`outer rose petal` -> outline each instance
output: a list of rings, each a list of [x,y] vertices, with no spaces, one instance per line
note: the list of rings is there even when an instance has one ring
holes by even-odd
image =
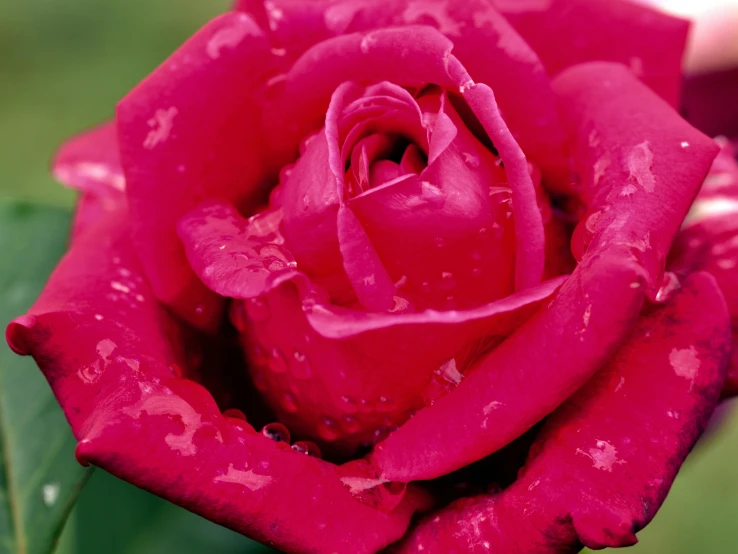
[[[249,271],[249,264],[262,268],[269,265],[258,257],[258,248],[270,253],[273,247],[254,240],[253,219],[246,221],[227,206],[207,205],[194,211],[182,221],[180,228],[192,265],[206,284],[221,296],[247,300],[236,305],[232,321],[242,333],[253,364],[250,368],[254,380],[285,423],[295,432],[330,441],[345,439],[341,447],[350,451],[363,441],[374,442],[373,431],[404,422],[410,412],[424,404],[424,394],[434,371],[454,356],[457,350],[473,339],[486,335],[507,336],[532,314],[541,303],[551,296],[563,280],[557,280],[472,310],[456,311],[426,311],[415,313],[376,313],[333,307],[323,302],[304,275],[283,266],[269,275]],[[453,385],[458,383],[461,375],[457,372],[446,377]],[[326,420],[337,428],[328,433],[325,428]],[[281,238],[275,235],[272,239],[277,248]]]
[[[414,509],[412,494],[392,512],[380,512],[356,500],[341,482],[336,466],[280,447],[240,420],[223,417],[208,391],[191,381],[174,377],[171,365],[180,346],[162,331],[161,320],[166,317],[148,289],[127,234],[124,217],[108,217],[78,239],[51,278],[46,289],[29,313],[9,325],[6,338],[17,352],[33,355],[48,379],[80,443],[76,453],[81,462],[96,464],[124,479],[224,525],[290,552],[373,552],[402,536]]]
[[[116,127],[114,122],[108,122],[96,128],[74,137],[65,143],[57,153],[53,161],[53,175],[60,182],[72,188],[95,193],[99,196],[108,195],[111,191],[125,191],[126,185],[121,166]]]
[[[622,243],[628,246],[648,272],[650,291],[653,295],[660,285],[666,257],[676,234],[718,150],[717,145],[678,116],[669,106],[635,78],[627,68],[618,64],[592,62],[571,68],[564,72],[554,81],[564,125],[572,146],[575,166],[583,182],[583,197],[588,206],[588,213],[575,232],[571,248],[578,259],[589,249]]]
[[[266,13],[258,1],[238,2],[237,8],[253,14],[270,14],[271,41],[283,50],[286,63],[290,63],[312,46],[335,35],[419,23],[432,25],[453,42],[455,53],[475,81],[487,84],[494,89],[512,132],[530,158],[542,168],[549,180],[560,192],[570,191],[569,174],[563,147],[563,138],[549,81],[540,61],[534,52],[487,0],[448,1],[386,0],[382,2],[364,2],[360,0],[321,1],[275,0],[268,2]]]
[[[181,216],[206,198],[226,198],[244,207],[260,193],[269,161],[263,158],[258,124],[261,108],[256,94],[272,69],[272,55],[261,29],[244,13],[229,13],[210,22],[186,43],[167,61],[122,100],[118,107],[117,119],[122,159],[127,181],[134,243],[156,296],[185,319],[198,326],[207,328],[217,324],[222,302],[198,281],[189,267],[176,234],[176,223]]]
[[[589,383],[550,418],[533,446],[527,463],[515,483],[499,495],[459,501],[421,523],[397,551],[453,554],[471,552],[530,552],[551,553],[578,552],[583,545],[592,548],[628,546],[636,542],[635,533],[649,523],[664,500],[678,470],[704,428],[717,403],[730,347],[727,313],[720,291],[708,274],[693,275],[667,305],[644,316],[620,351]]]
[[[733,328],[734,344],[732,360],[725,386],[724,396],[738,395],[738,165],[728,144],[724,140],[722,151],[716,159],[711,170],[687,218],[685,225],[677,238],[670,256],[670,269],[678,274],[683,275],[698,271],[707,271],[715,277],[727,300]]]
[[[681,82],[681,63],[689,26],[688,21],[666,14],[653,8],[625,0],[533,0],[529,2],[514,0],[493,0],[494,3],[541,58],[550,75],[554,75],[571,66],[584,62],[598,60],[617,62],[627,65],[653,90],[673,106],[677,106]]]
[[[691,127],[624,68],[616,64],[594,63],[575,67],[562,74],[553,85],[559,96],[564,125],[576,146],[573,150],[591,212],[600,214],[580,224],[572,247],[582,260],[553,303],[486,357],[455,391],[418,414],[376,448],[374,459],[382,475],[389,480],[406,481],[437,477],[490,454],[530,428],[586,382],[627,335],[640,310],[645,286],[655,297],[667,252],[717,150],[715,143]],[[595,163],[601,156],[613,156],[607,165]]]

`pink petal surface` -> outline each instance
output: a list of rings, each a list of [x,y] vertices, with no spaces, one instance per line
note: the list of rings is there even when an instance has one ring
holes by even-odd
[[[124,191],[126,186],[120,159],[116,127],[114,122],[108,122],[96,128],[74,137],[66,142],[57,153],[52,163],[53,175],[58,181],[71,188],[93,192],[100,196],[104,196],[112,191]]]
[[[471,310],[401,313],[402,307],[387,313],[375,313],[331,306],[305,276],[296,271],[279,267],[269,274],[249,272],[248,265],[254,263],[260,268],[269,267],[258,259],[248,221],[236,215],[232,208],[211,205],[195,211],[182,222],[180,229],[192,264],[204,282],[220,295],[243,300],[234,306],[231,319],[241,333],[251,362],[252,377],[273,408],[294,433],[333,443],[335,448],[350,451],[363,442],[376,442],[375,432],[404,422],[412,411],[425,404],[427,389],[435,377],[443,379],[443,375],[434,373],[463,346],[474,338],[492,335],[504,337],[522,324],[561,283],[561,279],[545,283],[539,287]],[[462,378],[458,371],[449,376],[452,382]],[[281,238],[274,234],[273,243],[279,246]],[[258,243],[258,247],[271,251],[266,243]],[[203,225],[204,217],[213,218]]]
[[[293,99],[279,111],[286,124],[275,128],[288,129],[292,125],[296,132],[314,128],[329,108],[332,93],[341,83],[352,80],[362,83],[374,83],[386,80],[401,86],[419,87],[428,83],[459,92],[467,102],[500,153],[512,191],[516,241],[516,288],[520,290],[540,282],[544,264],[544,231],[528,166],[522,151],[502,119],[492,91],[486,85],[474,83],[462,65],[451,53],[452,44],[437,31],[429,27],[411,26],[400,28],[388,28],[364,34],[356,33],[327,40],[308,50],[295,64],[286,76],[283,95]],[[397,58],[401,63],[389,65],[383,61],[392,57]],[[289,145],[289,138],[280,133],[278,142]],[[337,159],[331,162],[334,166],[341,163]],[[329,116],[327,122],[335,119]]]
[[[395,482],[434,478],[489,455],[523,433],[568,398],[594,374],[627,335],[640,310],[646,291],[655,296],[661,282],[665,257],[718,148],[712,141],[688,125],[663,101],[617,64],[591,63],[570,69],[555,81],[564,123],[572,142],[574,157],[592,213],[600,212],[594,227],[591,216],[580,224],[574,239],[574,251],[582,260],[553,302],[475,366],[463,383],[450,394],[426,408],[377,447],[373,458],[382,476]],[[612,155],[612,161],[601,166],[602,176],[596,171],[597,158]],[[634,190],[622,196],[623,186],[631,186]],[[689,144],[686,155],[681,143],[686,140]]]
[[[624,345],[595,378],[552,415],[543,428],[517,481],[500,494],[462,500],[425,519],[411,534],[396,552],[437,552],[447,554],[474,552],[578,552],[582,545],[596,549],[631,545],[636,542],[635,533],[649,523],[666,497],[679,468],[703,430],[718,401],[730,348],[727,313],[722,295],[711,277],[703,273],[691,277],[665,307],[656,308],[642,318]]]
[[[336,35],[403,25],[424,24],[433,26],[453,42],[455,53],[474,79],[493,88],[513,134],[533,161],[541,166],[548,178],[548,182],[562,192],[572,192],[563,145],[563,136],[557,117],[554,97],[546,74],[538,57],[519,35],[487,1],[477,0],[463,2],[443,1],[420,2],[412,0],[392,0],[379,3],[356,0],[327,1],[273,0],[266,13],[272,13],[270,40],[284,52],[285,64],[289,64],[315,44]],[[242,2],[236,7],[251,13],[262,11],[257,2]]]
[[[689,26],[688,22],[642,4],[624,0],[546,0],[523,2],[507,0],[493,0],[493,2],[540,57],[550,75],[554,76],[568,67],[585,62],[598,60],[616,62],[628,65],[645,84],[673,106],[677,106],[681,82],[681,63]]]
[[[117,113],[118,133],[131,213],[133,240],[156,297],[188,321],[203,328],[211,328],[217,324],[222,302],[198,281],[189,267],[176,233],[177,219],[207,198],[225,198],[245,208],[260,193],[270,161],[263,158],[258,119],[262,113],[257,92],[263,86],[272,67],[272,54],[260,28],[244,13],[229,13],[211,21],[120,102]]]
[[[185,346],[166,331],[168,317],[157,304],[144,279],[122,217],[107,217],[78,239],[51,278],[42,296],[28,314],[8,325],[7,340],[18,353],[32,354],[48,379],[80,443],[76,453],[81,462],[95,464],[128,481],[217,522],[289,552],[373,552],[403,536],[415,506],[412,493],[392,512],[378,511],[355,499],[343,483],[336,466],[282,447],[253,430],[245,421],[222,416],[210,393],[195,382],[176,377],[175,363],[184,364],[179,352]]]
[[[738,164],[727,141],[723,140],[721,149],[676,241],[670,256],[670,270],[682,276],[697,271],[706,271],[714,276],[727,300],[733,329],[734,345],[731,364],[725,386],[724,396],[738,395]]]
[[[579,260],[588,250],[622,244],[630,249],[649,274],[649,293],[653,296],[661,284],[666,255],[718,150],[717,144],[682,119],[663,101],[644,85],[623,65],[600,62],[592,62],[571,68],[560,75],[553,83],[558,95],[562,117],[574,154],[574,163],[582,182],[582,195],[588,210],[575,232],[572,244],[572,252]]]

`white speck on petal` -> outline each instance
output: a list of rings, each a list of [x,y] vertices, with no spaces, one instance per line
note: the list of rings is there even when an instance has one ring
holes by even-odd
[[[256,24],[249,17],[244,14],[243,21],[248,21],[247,25],[237,25],[222,29],[215,33],[208,42],[206,48],[206,52],[211,59],[218,59],[225,48],[235,48],[246,36],[261,36],[262,33]]]
[[[243,486],[252,491],[256,491],[268,485],[273,481],[273,477],[265,475],[261,475],[255,474],[251,469],[237,470],[231,462],[227,472],[223,475],[219,476],[214,479],[215,482],[222,482],[238,484]]]
[[[647,140],[635,146],[628,156],[627,163],[628,169],[630,173],[629,178],[633,180],[645,191],[651,193],[655,191],[656,181],[652,172],[653,158],[653,153],[650,148],[650,144]]]
[[[696,349],[693,345],[685,349],[681,349],[673,348],[669,355],[669,361],[675,373],[679,376],[689,380],[692,385],[699,370],[701,364]]]
[[[616,465],[624,464],[626,462],[617,458],[617,451],[615,447],[607,441],[597,440],[595,448],[590,448],[588,453],[581,449],[576,450],[577,453],[587,456],[592,460],[594,468],[605,471],[612,472],[615,464]]]
[[[170,136],[173,126],[173,121],[178,113],[177,108],[171,107],[167,109],[158,109],[152,118],[147,121],[150,130],[143,144],[144,148],[151,150],[161,143],[166,141]]]

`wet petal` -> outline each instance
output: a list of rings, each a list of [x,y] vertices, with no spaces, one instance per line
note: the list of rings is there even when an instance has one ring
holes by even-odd
[[[57,153],[53,161],[53,175],[60,182],[72,188],[92,192],[100,196],[108,195],[113,191],[124,191],[126,187],[120,160],[116,127],[114,122],[109,122],[75,137],[66,142]]]
[[[649,87],[673,106],[677,106],[681,82],[681,64],[689,26],[689,22],[636,2],[604,0],[544,0],[528,2],[516,2],[508,0],[493,0],[499,9],[540,57],[550,75],[555,75],[568,67],[588,61],[602,60],[626,64]]]
[[[392,512],[378,511],[356,500],[342,482],[336,466],[282,447],[258,433],[242,420],[222,416],[209,392],[194,382],[177,377],[173,363],[183,364],[174,351],[181,347],[161,326],[165,314],[146,285],[123,218],[105,218],[78,239],[51,278],[44,292],[29,313],[9,325],[7,339],[18,353],[32,354],[46,375],[80,443],[76,451],[80,462],[95,464],[132,483],[221,524],[288,551],[302,550],[340,552],[373,552],[402,537],[415,507],[412,493]]]
[[[649,273],[649,291],[653,296],[660,285],[666,255],[718,150],[717,145],[678,116],[668,105],[642,84],[622,65],[594,62],[574,67],[561,74],[554,82],[566,131],[574,153],[574,163],[583,185],[583,197],[589,210],[573,235],[572,250],[578,259],[589,249],[622,243],[629,248]]]
[[[725,386],[724,396],[738,395],[738,174],[738,164],[727,141],[721,141],[722,148],[691,209],[684,226],[678,235],[671,253],[669,269],[680,275],[685,275],[698,271],[707,271],[715,277],[727,301],[733,327],[734,345],[732,359]]]
[[[423,410],[379,446],[374,457],[383,477],[396,482],[437,477],[494,452],[530,428],[582,386],[611,355],[635,322],[646,292],[656,298],[667,252],[716,152],[716,145],[681,119],[667,104],[634,78],[626,69],[615,64],[593,63],[575,67],[560,76],[553,85],[559,95],[564,123],[575,145],[575,164],[581,174],[591,212],[600,216],[582,221],[574,238],[574,251],[582,260],[555,300],[476,366],[455,391]],[[596,159],[612,155],[612,160],[597,170]],[[624,185],[635,189],[622,196]],[[689,154],[683,153],[685,140]]]
[[[405,0],[392,0],[376,3],[353,0],[327,1],[273,0],[269,5],[273,23],[270,27],[270,39],[283,51],[286,67],[312,46],[337,35],[404,25],[424,24],[433,26],[453,42],[455,53],[476,81],[487,84],[494,89],[513,134],[533,161],[543,168],[548,184],[554,185],[559,191],[571,192],[571,186],[563,146],[563,135],[557,117],[554,97],[546,74],[539,59],[534,52],[488,1],[476,0],[457,2],[443,0],[427,1]],[[254,3],[242,2],[238,8],[253,13],[259,13]]]
[[[133,239],[149,280],[157,297],[184,318],[197,326],[211,327],[218,322],[221,304],[197,279],[188,265],[176,232],[177,221],[189,210],[207,198],[225,198],[246,209],[261,192],[269,162],[262,154],[259,129],[260,104],[256,94],[272,69],[272,55],[262,32],[253,20],[243,13],[229,13],[210,22],[122,100],[118,107],[117,122],[131,214]]]
[[[708,275],[702,274],[692,277],[667,305],[644,315],[627,341],[596,377],[563,406],[546,422],[516,483],[498,495],[462,500],[425,519],[397,551],[458,553],[465,552],[578,552],[583,545],[593,549],[627,546],[636,542],[635,533],[649,523],[663,502],[680,467],[710,418],[719,396],[730,346],[727,312],[720,291]]]

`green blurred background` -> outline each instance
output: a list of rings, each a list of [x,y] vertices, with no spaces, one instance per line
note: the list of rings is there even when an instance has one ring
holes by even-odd
[[[75,195],[52,182],[47,165],[55,148],[64,138],[111,116],[116,102],[207,19],[226,9],[228,0],[0,0],[0,198],[20,198],[42,203],[71,207]],[[97,470],[81,495],[61,543],[65,554],[164,554],[175,553],[242,554],[269,550],[119,481]],[[639,535],[641,543],[632,551],[644,554],[738,553],[738,414],[725,414],[721,425],[701,444],[685,465],[670,495],[654,523]]]

